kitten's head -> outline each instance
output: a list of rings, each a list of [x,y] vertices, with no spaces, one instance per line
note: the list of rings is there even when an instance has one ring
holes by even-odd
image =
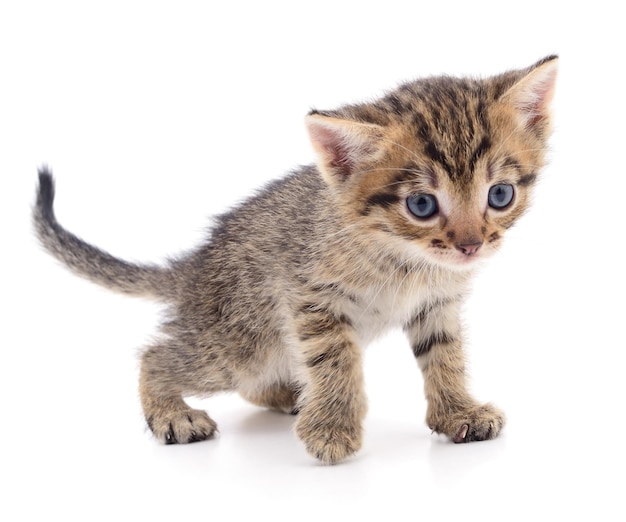
[[[378,236],[404,257],[458,269],[468,268],[497,249],[505,233],[528,207],[530,192],[544,163],[550,129],[550,107],[557,70],[557,56],[551,56],[524,70],[513,71],[482,80],[445,77],[430,78],[404,84],[376,102],[350,106],[327,112],[312,111],[307,118],[307,127],[318,156],[319,170],[335,195],[338,206],[351,223]]]

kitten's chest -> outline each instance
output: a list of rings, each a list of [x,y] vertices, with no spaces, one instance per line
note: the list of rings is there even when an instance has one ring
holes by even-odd
[[[391,329],[401,328],[410,323],[415,316],[435,302],[457,296],[465,289],[465,278],[460,279],[452,277],[427,278],[420,274],[406,276],[400,280],[381,282],[360,289],[352,294],[354,298],[342,301],[342,313],[349,317],[361,342],[367,344]]]

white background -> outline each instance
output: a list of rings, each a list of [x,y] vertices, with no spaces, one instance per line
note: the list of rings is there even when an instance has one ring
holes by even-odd
[[[0,517],[4,520],[346,520],[362,517],[390,520],[560,520],[625,520],[624,323],[624,191],[623,18],[614,2],[424,2],[420,1],[316,2],[52,2],[4,1],[0,6],[1,346],[0,383]],[[221,425],[218,439],[188,446],[160,447],[145,429],[137,396],[137,354],[156,327],[159,309],[150,303],[117,296],[68,274],[38,248],[32,236],[29,219],[38,166],[48,162],[57,177],[57,217],[70,230],[117,255],[132,260],[156,261],[195,245],[202,238],[209,216],[228,208],[268,180],[314,158],[301,122],[308,110],[369,99],[409,78],[438,73],[485,75],[528,65],[553,52],[561,54],[561,71],[554,105],[556,121],[551,166],[544,171],[532,211],[509,235],[504,250],[482,271],[466,309],[472,389],[482,400],[492,400],[507,412],[509,423],[499,440],[456,446],[427,430],[421,378],[404,339],[396,333],[369,347],[365,362],[370,407],[363,450],[346,464],[324,468],[309,457],[291,430],[294,418],[257,409],[233,395],[200,402]]]

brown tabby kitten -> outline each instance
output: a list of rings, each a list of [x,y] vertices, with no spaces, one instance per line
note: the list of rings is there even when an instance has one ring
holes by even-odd
[[[263,191],[217,219],[210,238],[194,251],[164,266],[137,265],[122,261],[82,241],[59,225],[53,213],[54,183],[48,169],[42,169],[34,219],[39,238],[48,251],[80,275],[124,293],[155,298],[169,305],[168,319],[162,326],[159,340],[144,350],[141,367],[140,394],[147,424],[162,443],[187,443],[211,438],[217,425],[205,412],[189,408],[182,397],[235,390],[255,404],[298,415],[295,429],[309,453],[325,463],[336,463],[356,452],[362,444],[362,423],[366,410],[362,364],[362,348],[391,327],[403,327],[424,377],[428,426],[458,443],[496,438],[504,423],[504,415],[491,404],[479,404],[467,393],[459,311],[475,267],[498,249],[504,235],[527,208],[533,185],[543,164],[550,130],[549,108],[557,70],[557,56],[549,56],[529,68],[484,79],[437,77],[408,82],[375,102],[346,106],[334,111],[312,111],[305,121],[319,158],[317,166],[304,167],[267,186]]]

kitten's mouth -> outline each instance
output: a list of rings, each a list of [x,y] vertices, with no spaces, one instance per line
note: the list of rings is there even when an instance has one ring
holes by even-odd
[[[486,257],[482,251],[476,251],[468,254],[460,252],[447,250],[443,251],[438,249],[429,251],[429,257],[439,265],[449,269],[458,270],[460,271],[472,269]]]
[[[458,267],[465,268],[472,267],[481,260],[483,259],[483,256],[479,254],[475,254],[469,255],[460,254],[452,256],[451,263]]]
[[[458,265],[465,266],[473,265],[483,259],[483,255],[479,254],[465,255],[459,255],[455,256],[455,261]]]

